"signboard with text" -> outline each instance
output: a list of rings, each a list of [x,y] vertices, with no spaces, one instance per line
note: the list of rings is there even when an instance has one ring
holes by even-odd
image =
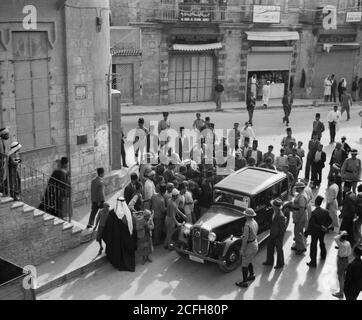
[[[359,11],[354,12],[347,12],[346,15],[346,23],[357,23],[362,21],[362,13],[361,11]]]
[[[275,23],[279,24],[280,23],[281,15],[281,11],[280,6],[270,6],[258,5],[254,5],[253,8],[253,23]]]
[[[345,43],[355,42],[356,40],[356,34],[320,34],[318,40],[319,43],[328,43],[332,44]]]

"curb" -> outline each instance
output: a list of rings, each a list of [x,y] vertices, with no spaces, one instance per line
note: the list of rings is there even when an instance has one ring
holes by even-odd
[[[247,111],[245,107],[238,108],[236,107],[224,109],[217,111],[216,110],[215,106],[214,108],[206,109],[193,109],[179,110],[169,111],[171,115],[172,114],[177,114],[194,113],[198,112],[203,113],[208,112],[206,113],[216,112],[227,112],[232,110]],[[158,115],[162,114],[162,111],[138,112],[134,112],[124,113],[123,114],[121,110],[121,115],[125,117],[130,116],[141,116],[154,115]],[[320,103],[322,104],[312,105],[314,104],[293,105],[293,108],[309,108],[328,107],[332,107],[333,105],[334,104],[330,104]],[[282,106],[272,106],[267,108],[269,109],[264,109],[263,106],[259,106],[254,109],[257,110],[262,110],[279,109],[283,109]]]
[[[91,262],[74,270],[70,272],[43,284],[36,288],[35,291],[36,295],[38,295],[56,287],[58,287],[71,280],[78,277],[83,274],[88,273],[101,266],[106,263],[107,259],[106,256],[102,256]]]

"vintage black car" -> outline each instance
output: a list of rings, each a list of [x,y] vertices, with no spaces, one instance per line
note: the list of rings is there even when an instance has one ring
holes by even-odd
[[[245,221],[244,210],[249,207],[254,209],[257,214],[256,219],[259,225],[258,242],[263,242],[269,235],[273,211],[270,201],[280,197],[284,202],[288,201],[289,193],[288,178],[284,173],[255,167],[248,167],[233,173],[215,185],[213,203],[211,207],[194,225],[185,224],[177,229],[173,235],[171,245],[181,256],[200,263],[207,261],[217,263],[222,271],[227,272],[235,270],[241,263],[241,257],[240,252],[242,241],[241,237]],[[285,211],[289,224],[290,211]]]

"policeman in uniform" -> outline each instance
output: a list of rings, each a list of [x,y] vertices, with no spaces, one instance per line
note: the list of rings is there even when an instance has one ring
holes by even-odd
[[[242,240],[241,254],[242,258],[242,269],[243,281],[234,283],[239,287],[247,288],[249,284],[248,281],[251,281],[255,280],[254,270],[252,262],[256,255],[258,251],[258,243],[257,239],[258,229],[258,224],[254,218],[256,214],[254,210],[250,208],[247,208],[244,213],[246,220],[243,231]]]
[[[295,246],[292,247],[292,250],[295,250],[297,255],[301,255],[302,253],[306,251],[306,241],[304,235],[304,229],[306,225],[307,217],[307,213],[308,199],[304,191],[306,185],[302,182],[297,182],[295,185],[295,190],[297,194],[293,201],[293,214],[294,232],[294,236]]]

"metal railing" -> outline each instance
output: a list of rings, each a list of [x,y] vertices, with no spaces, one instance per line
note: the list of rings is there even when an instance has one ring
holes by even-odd
[[[30,206],[37,208],[49,214],[62,219],[71,222],[71,185],[67,182],[69,178],[65,172],[61,170],[55,170],[51,177],[38,170],[26,165],[19,160],[11,156],[0,154],[0,192],[3,196],[7,196],[11,197],[15,200],[19,200]]]
[[[240,7],[234,6],[222,6],[214,4],[190,3],[180,3],[176,4],[162,4],[158,5],[153,12],[153,16],[148,19],[150,20],[154,20],[170,22],[174,22],[178,21],[185,22],[250,22],[252,17],[252,10],[243,12],[240,11]]]

